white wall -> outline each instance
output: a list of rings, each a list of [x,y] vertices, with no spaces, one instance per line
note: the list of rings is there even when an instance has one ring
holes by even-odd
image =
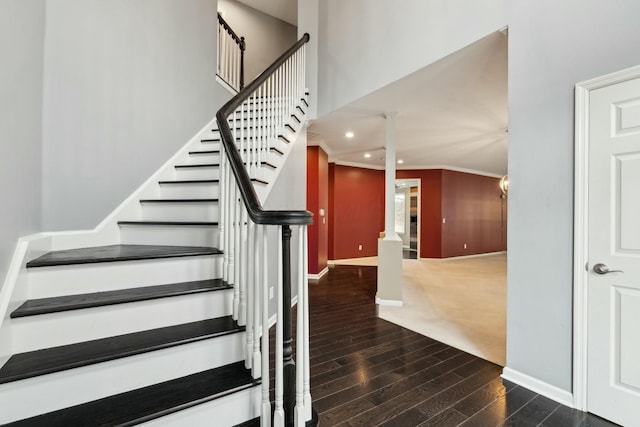
[[[44,64],[42,214],[42,223],[45,230],[93,228],[213,116],[225,94],[215,82],[216,60],[217,0],[49,0],[47,4]]]
[[[318,37],[319,33],[319,0],[298,0],[298,40],[306,33],[310,34],[310,39],[306,46],[306,74],[305,78],[306,82],[306,87],[309,91],[311,101],[307,113],[308,120],[312,120],[317,118],[317,99],[319,95],[318,90],[318,49],[319,41]]]
[[[45,0],[0,0],[0,190],[2,208],[0,208],[0,287],[3,282],[18,238],[40,230],[41,187],[41,170],[42,152],[41,148],[42,90],[42,72],[45,8]]]
[[[505,26],[506,22],[504,5],[507,0],[484,0],[480,1],[456,0],[404,0],[400,2],[393,0],[341,0],[319,2],[318,47],[318,117],[328,113],[428,65]],[[311,18],[304,21],[311,23]]]
[[[574,100],[574,85],[582,81],[640,64],[640,26],[638,22],[640,3],[636,0],[595,0],[588,2],[577,0],[522,0],[509,3],[509,182],[507,358],[507,366],[564,390],[571,391],[572,369],[572,287]]]
[[[218,9],[223,17],[238,36],[245,37],[246,46],[245,57],[245,84],[249,83],[263,71],[286,50],[294,44],[297,39],[297,30],[294,26],[236,1],[232,0],[218,0]]]
[[[307,141],[306,128],[303,127],[300,132],[272,188],[268,198],[265,202],[263,208],[267,210],[306,210],[306,157]],[[277,283],[277,242],[281,238],[277,233],[277,227],[269,226],[269,237],[271,244],[269,250],[270,256],[269,269],[269,285],[274,287]],[[296,280],[298,272],[297,263],[298,237],[299,227],[292,225],[291,255],[292,273],[292,296],[297,295]],[[269,312],[274,315],[276,311],[276,298],[269,300]]]

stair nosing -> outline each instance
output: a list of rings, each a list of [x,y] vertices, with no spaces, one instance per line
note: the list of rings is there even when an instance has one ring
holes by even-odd
[[[173,226],[217,226],[220,224],[216,221],[155,221],[133,220],[126,220],[122,221],[118,221],[118,225],[140,225]],[[222,252],[218,252],[221,254]]]
[[[0,369],[0,384],[4,384],[27,379],[97,364],[174,347],[187,344],[246,331],[245,327],[237,325],[237,322],[233,321],[234,328],[165,342],[134,349],[128,349],[119,353],[95,355],[89,359],[70,361],[49,367],[40,365],[40,368],[26,372],[5,376],[1,375],[2,369]],[[164,327],[148,330],[125,334],[49,348],[22,353],[13,356],[32,354],[40,352],[52,351],[54,349],[68,348],[69,349],[74,347],[77,349],[84,346],[94,345],[98,343],[114,343],[119,339],[124,339],[127,337],[141,336],[162,330],[167,330],[171,328],[184,327],[187,325],[220,319],[231,319],[231,316],[223,316],[218,318]],[[11,357],[3,367],[10,366]]]
[[[220,199],[214,198],[209,199],[140,199],[139,202],[142,203],[218,203]]]
[[[132,288],[108,291],[69,295],[28,300],[10,314],[10,318],[20,318],[83,309],[99,307],[152,300],[157,299],[232,289],[234,287],[220,279],[203,280]],[[31,308],[22,308],[30,302],[37,301],[47,301],[51,302],[60,301],[69,297],[83,300],[76,302],[70,302],[67,304],[60,304],[53,306],[42,305]],[[204,284],[207,283],[214,285],[220,284],[221,285],[210,287],[197,287],[184,289],[180,289],[180,285],[196,284],[198,283]],[[138,293],[133,293],[126,296],[126,291],[135,291],[133,290],[146,291],[146,294]],[[149,291],[158,291],[161,290],[167,290],[164,292],[156,292],[149,296]],[[93,296],[93,300],[88,299]]]
[[[173,167],[177,169],[186,168],[217,168],[221,165],[217,164],[191,164],[187,165],[176,165]]]
[[[196,154],[220,154],[220,150],[205,150],[203,151],[189,151],[188,153],[189,155]]]
[[[252,378],[242,361],[238,361],[219,367],[197,372],[168,380],[83,403],[66,408],[56,410],[15,422],[16,425],[29,426],[39,426],[46,422],[52,427],[67,427],[69,423],[69,416],[73,422],[82,422],[87,417],[101,409],[100,404],[110,408],[123,406],[122,401],[138,400],[145,398],[144,393],[149,392],[153,398],[157,394],[168,395],[162,388],[166,388],[182,392],[187,389],[190,379],[202,376],[208,384],[215,384],[212,373],[225,368],[238,369],[245,369],[244,378],[240,378],[229,388],[218,390],[208,394],[195,392],[195,396],[187,396],[193,400],[175,398],[170,402],[165,401],[160,403],[172,406],[163,406],[156,408],[147,406],[141,414],[130,413],[120,417],[121,421],[113,418],[96,420],[103,425],[107,424],[113,427],[130,427],[146,422],[230,395],[259,386],[262,382],[260,378]],[[68,414],[72,411],[82,411],[84,408],[84,414]],[[145,402],[156,402],[156,400],[146,397]],[[203,383],[202,378],[197,383]],[[111,416],[114,412],[108,412]]]
[[[185,184],[200,184],[215,183],[219,183],[219,179],[211,179],[207,180],[168,180],[160,181],[158,182],[160,185]]]
[[[26,263],[26,268],[37,268],[76,265],[119,262],[149,260],[154,259],[218,255],[223,253],[218,248],[199,246],[178,246],[156,245],[109,245],[100,247],[79,248],[70,250],[58,251],[53,251]],[[101,257],[93,257],[81,256],[81,250],[99,249],[103,250],[111,247],[125,247],[130,250],[154,248],[163,248],[167,252],[142,253],[120,254],[116,256],[112,255]],[[71,252],[76,250],[79,256],[56,259],[47,259],[46,256],[54,253]],[[191,251],[184,251],[187,249],[191,249]]]

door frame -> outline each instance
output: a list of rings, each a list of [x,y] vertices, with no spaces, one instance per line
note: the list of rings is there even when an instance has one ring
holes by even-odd
[[[588,288],[588,219],[589,135],[590,123],[589,119],[590,109],[589,99],[591,91],[637,78],[640,78],[640,65],[579,83],[575,86],[575,132],[574,151],[575,155],[574,164],[574,249],[573,284],[573,402],[576,409],[587,411],[587,340],[588,324],[587,320]]]
[[[422,215],[421,208],[421,178],[396,178],[394,182],[417,182],[418,193],[417,196],[417,212],[418,216],[417,221],[417,259],[420,259],[421,251],[421,213]]]

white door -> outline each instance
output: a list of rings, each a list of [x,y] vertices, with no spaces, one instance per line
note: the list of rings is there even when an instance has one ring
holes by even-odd
[[[588,256],[588,286],[587,385],[587,409],[591,412],[628,427],[640,425],[640,78],[590,91],[589,101],[589,125]]]

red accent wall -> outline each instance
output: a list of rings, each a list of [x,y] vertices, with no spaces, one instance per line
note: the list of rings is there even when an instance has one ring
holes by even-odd
[[[503,211],[503,202],[498,184],[500,179],[448,170],[442,170],[442,216],[446,219],[446,223],[442,225],[442,258],[448,257],[495,252],[503,250],[503,229],[506,222],[506,211]]]
[[[329,200],[330,213],[329,254],[329,259],[341,259],[376,256],[379,233],[384,230],[384,171],[331,164],[329,168]],[[358,250],[358,245],[362,245],[362,250]]]
[[[419,230],[420,234],[420,250],[419,254],[421,258],[441,258],[442,238],[442,175],[443,171],[439,169],[431,170],[400,170],[396,171],[396,179],[416,179],[420,180],[420,226]]]
[[[396,179],[420,179],[420,258],[443,258],[466,255],[471,255],[506,250],[506,224],[507,220],[506,201],[501,198],[497,178],[439,169],[427,170],[397,170]],[[332,260],[377,255],[377,237],[384,228],[384,171],[337,165],[330,163],[328,177],[328,258]],[[363,244],[363,250],[358,252],[358,244]],[[441,222],[446,217],[446,223]]]
[[[307,148],[307,209],[314,214],[314,224],[308,227],[308,260],[309,264],[308,269],[310,274],[317,274],[327,267],[328,249],[328,228],[327,218],[329,210],[328,198],[329,192],[328,170],[329,166],[327,154],[319,147],[315,146]],[[325,217],[320,216],[319,209],[325,209]]]

